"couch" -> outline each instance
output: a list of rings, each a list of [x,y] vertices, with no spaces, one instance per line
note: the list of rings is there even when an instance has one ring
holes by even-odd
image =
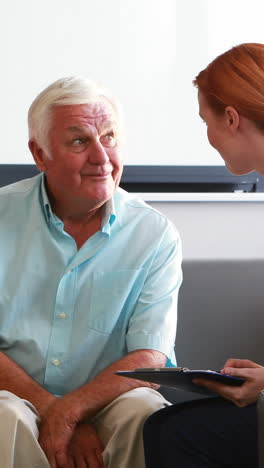
[[[243,259],[239,260],[225,259],[223,260],[206,260],[184,261],[183,266],[183,283],[179,294],[178,323],[175,346],[177,365],[195,369],[206,369],[219,370],[229,357],[250,359],[264,365],[264,260],[252,259]],[[160,392],[171,401],[176,403],[185,400],[201,398],[201,395],[161,386]]]

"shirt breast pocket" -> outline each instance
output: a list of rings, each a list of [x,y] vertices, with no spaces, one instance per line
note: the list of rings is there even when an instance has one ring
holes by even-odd
[[[89,317],[89,327],[107,334],[111,334],[117,327],[123,328],[125,323],[129,320],[129,317],[141,288],[143,270],[123,270],[114,272],[94,272],[93,277],[92,288],[91,305]]]

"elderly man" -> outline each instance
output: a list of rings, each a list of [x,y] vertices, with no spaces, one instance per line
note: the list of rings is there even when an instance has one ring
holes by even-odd
[[[106,89],[85,79],[73,77],[59,80],[48,87],[36,98],[29,110],[29,147],[40,173],[36,177],[2,188],[0,194],[1,295],[0,300],[0,445],[1,468],[62,468],[140,468],[145,466],[142,439],[142,427],[148,415],[169,404],[155,389],[153,385],[115,375],[117,370],[170,365],[175,363],[173,351],[176,325],[177,296],[181,280],[181,249],[179,237],[171,222],[164,216],[118,187],[122,171],[119,112],[117,104]]]

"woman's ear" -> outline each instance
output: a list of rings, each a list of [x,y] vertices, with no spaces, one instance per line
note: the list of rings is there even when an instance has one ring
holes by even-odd
[[[235,134],[237,131],[239,127],[240,122],[240,118],[238,113],[235,108],[234,108],[231,106],[227,106],[225,109],[225,120],[227,127],[232,134]]]
[[[34,139],[30,139],[28,143],[29,150],[30,150],[36,164],[39,170],[45,172],[45,171],[47,168],[47,156],[46,156],[44,151],[38,144]]]

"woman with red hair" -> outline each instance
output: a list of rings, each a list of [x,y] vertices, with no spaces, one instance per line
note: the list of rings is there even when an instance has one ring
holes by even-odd
[[[241,387],[234,387],[219,383],[199,379],[194,382],[205,386],[220,396],[215,398],[203,399],[170,406],[155,413],[145,422],[144,433],[144,443],[147,468],[220,468],[224,467],[235,468],[239,467],[258,468],[257,422],[256,405],[259,394],[264,388],[264,367],[248,360],[228,359],[221,373],[242,377],[246,380]],[[264,44],[247,43],[234,47],[218,57],[202,70],[194,80],[194,84],[198,89],[199,111],[201,117],[207,126],[207,134],[210,144],[218,150],[230,172],[237,174],[244,174],[255,170],[264,175]]]

